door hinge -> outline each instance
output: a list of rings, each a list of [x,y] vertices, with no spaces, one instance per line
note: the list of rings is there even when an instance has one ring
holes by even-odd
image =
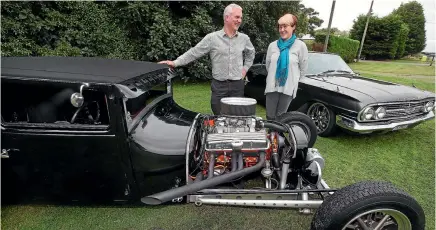
[[[6,159],[10,157],[9,154],[10,151],[20,151],[17,149],[2,149],[1,154],[1,158],[5,158]]]

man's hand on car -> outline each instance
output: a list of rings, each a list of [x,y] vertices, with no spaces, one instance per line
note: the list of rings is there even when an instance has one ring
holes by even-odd
[[[175,63],[173,61],[167,60],[165,61],[160,61],[159,64],[166,64],[173,68],[175,68]]]

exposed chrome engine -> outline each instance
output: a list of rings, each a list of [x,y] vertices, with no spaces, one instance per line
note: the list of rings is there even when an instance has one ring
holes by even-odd
[[[207,134],[206,143],[206,151],[232,151],[236,148],[241,148],[241,151],[252,150],[264,150],[268,149],[270,145],[265,128],[256,127],[256,119],[251,117],[232,117],[220,116],[219,118],[207,120],[207,125],[209,125],[211,131]]]
[[[291,168],[300,164],[305,166],[300,172],[306,182],[315,185],[320,183],[321,170],[324,166],[324,160],[316,149],[311,148],[307,148],[303,140],[307,137],[300,127],[288,127],[293,130],[293,136],[283,135],[283,133],[267,129],[272,126],[281,127],[273,123],[269,124],[264,124],[265,121],[261,118],[250,116],[218,115],[220,116],[205,116],[201,121],[202,139],[205,139],[204,147],[196,154],[197,165],[201,165],[202,171],[191,178],[198,181],[204,178],[210,178],[239,170],[253,166],[260,162],[261,154],[264,158],[265,164],[260,174],[265,178],[265,188],[269,189],[273,188],[284,189],[291,187],[296,187],[297,185],[292,186],[287,179],[289,171],[295,170]],[[282,127],[283,131],[289,131]]]
[[[321,171],[324,166],[324,160],[316,149],[307,148],[307,130],[298,126],[287,126],[283,123],[272,121],[267,121],[255,116],[255,100],[251,99],[238,100],[234,98],[226,98],[221,101],[225,114],[213,116],[206,115],[199,119],[199,139],[204,140],[199,149],[194,154],[193,158],[196,166],[189,173],[192,180],[199,181],[238,171],[255,166],[260,163],[264,164],[260,173],[264,179],[265,189],[284,189],[301,186],[302,181],[287,180],[290,170],[298,171],[304,181],[313,185],[320,184]],[[304,167],[303,170],[297,167]]]
[[[207,131],[203,133],[206,141],[204,151],[202,155],[204,169],[199,177],[205,177],[209,178],[229,172],[234,172],[241,169],[252,166],[259,161],[259,153],[267,151],[271,146],[266,129],[257,121],[261,120],[250,116],[229,116],[224,115],[220,116],[207,117],[203,120],[204,130]]]
[[[260,184],[256,188],[261,187],[268,190],[282,191],[299,189],[324,187],[321,177],[321,171],[324,166],[324,160],[316,149],[308,148],[309,131],[307,126],[291,125],[275,121],[269,121],[255,116],[252,100],[238,101],[233,98],[223,101],[226,114],[216,115],[202,115],[196,119],[188,139],[187,160],[186,170],[187,180],[185,186],[142,199],[145,202],[151,204],[163,202],[167,200],[205,190],[209,192],[214,191],[218,193],[229,192],[229,190],[222,190],[220,186],[228,187],[240,182],[245,177],[258,175]],[[283,201],[283,206],[287,205],[297,207],[302,204],[307,208],[319,206],[319,202],[312,202],[308,200],[308,193],[302,193],[300,201]],[[187,202],[206,203],[219,203],[221,199],[200,195],[190,195]],[[275,204],[271,201],[266,202],[254,201],[247,197],[252,204],[261,205],[268,203]],[[258,191],[248,189],[247,191],[254,192]],[[312,129],[316,130],[314,123]]]
[[[246,132],[255,132],[256,130],[256,119],[251,117],[233,117],[221,116],[211,122],[215,123],[215,129],[211,132],[218,133],[225,133]]]

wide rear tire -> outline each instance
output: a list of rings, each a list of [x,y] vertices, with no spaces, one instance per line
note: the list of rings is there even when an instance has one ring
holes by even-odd
[[[390,224],[388,228],[379,228],[382,229],[402,229],[423,230],[425,226],[425,217],[422,209],[415,199],[405,192],[397,188],[392,183],[367,181],[361,182],[347,186],[337,191],[332,195],[328,197],[318,209],[313,218],[311,226],[311,230],[328,230],[357,229],[374,229],[383,220],[385,220],[384,224]],[[366,228],[361,225],[365,224]]]
[[[313,147],[316,141],[317,137],[317,128],[315,124],[310,117],[305,114],[300,112],[292,111],[293,112],[288,112],[283,114],[279,116],[277,120],[281,122],[285,123],[289,125],[298,125],[303,127],[307,135],[309,140],[308,147],[311,148]]]

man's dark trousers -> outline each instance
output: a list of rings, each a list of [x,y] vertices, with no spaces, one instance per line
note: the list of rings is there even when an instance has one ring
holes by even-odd
[[[211,98],[211,107],[214,115],[219,115],[220,113],[220,102],[221,98],[228,97],[243,97],[244,95],[244,89],[245,83],[243,79],[239,80],[231,80],[219,81],[215,79],[213,79],[211,85],[211,89],[212,93]]]

